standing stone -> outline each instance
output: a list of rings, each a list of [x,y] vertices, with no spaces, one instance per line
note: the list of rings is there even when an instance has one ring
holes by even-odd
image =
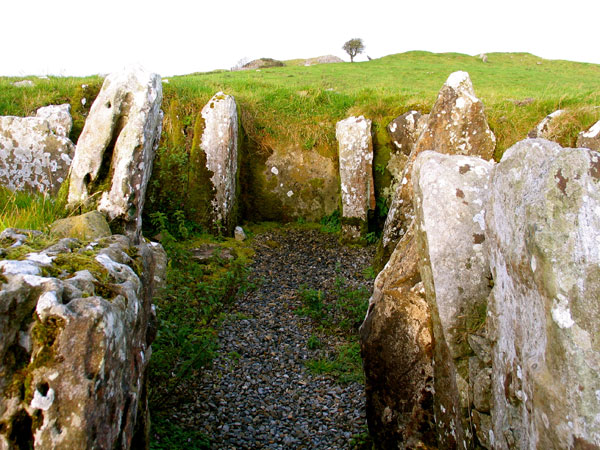
[[[577,141],[577,147],[583,147],[591,149],[596,151],[600,151],[600,120],[591,127],[586,131],[579,133]]]
[[[441,89],[435,104],[428,118],[426,128],[421,134],[408,158],[401,181],[396,189],[385,223],[380,248],[378,252],[379,265],[383,265],[393,250],[397,242],[406,231],[414,216],[412,201],[413,197],[411,175],[414,162],[418,154],[425,150],[433,150],[440,153],[478,156],[487,160],[492,158],[495,147],[495,137],[488,125],[484,112],[483,104],[475,95],[468,73],[459,71],[451,74]]]
[[[247,237],[242,227],[240,226],[236,226],[234,230],[234,238],[238,241],[242,241],[246,240]]]
[[[42,112],[41,117],[20,117],[4,116],[0,117],[0,183],[12,190],[24,190],[42,192],[57,193],[62,183],[66,179],[73,156],[75,147],[67,136],[66,124],[67,120],[65,116],[59,120],[66,125],[60,125],[55,120],[43,116],[49,109],[41,108]],[[61,107],[61,112],[66,109]]]
[[[439,448],[470,448],[472,443],[469,433],[470,415],[470,397],[469,358],[473,352],[469,344],[469,335],[482,327],[485,320],[490,275],[486,249],[484,210],[489,188],[489,178],[493,163],[474,157],[458,155],[446,155],[424,150],[416,159],[413,168],[413,182],[419,256],[419,269],[424,285],[433,325],[434,349],[435,409]]]
[[[505,152],[501,161],[492,171],[491,190],[485,220],[494,285],[489,305],[493,346],[491,446],[496,449],[521,448],[599,448],[600,441],[600,287],[600,153],[583,148],[569,149],[542,139],[520,141]]]
[[[52,105],[39,108],[36,112],[36,117],[46,119],[49,123],[50,129],[57,135],[68,138],[72,128],[73,122],[72,117],[70,113],[71,105],[67,103],[68,104],[56,105]]]
[[[429,115],[423,115],[417,111],[412,110],[401,115],[388,124],[387,129],[391,139],[397,149],[407,156],[411,153],[418,139],[425,128]]]
[[[437,444],[433,410],[433,367],[432,362],[433,342],[430,313],[418,268],[419,257],[412,227],[410,227],[397,246],[386,266],[377,276],[367,315],[360,329],[361,351],[366,379],[367,415],[369,430],[378,449],[435,448]]]
[[[336,128],[336,137],[339,143],[339,158],[342,204],[342,232],[345,238],[351,240],[358,240],[362,235],[366,234],[368,222],[368,211],[375,209],[375,198],[372,166],[373,156],[373,150],[371,132],[371,121],[361,116],[346,119],[337,123]]]
[[[201,112],[204,128],[200,144],[200,149],[204,154],[206,167],[201,170],[208,170],[213,189],[209,205],[212,209],[211,220],[214,226],[222,227],[226,235],[231,235],[236,224],[238,181],[238,119],[236,102],[233,96],[218,91],[204,107]],[[195,183],[190,186],[191,190],[196,188]],[[193,155],[194,164],[198,164]],[[207,182],[198,180],[198,182]]]
[[[537,138],[552,139],[553,137],[557,121],[560,116],[566,112],[565,110],[558,110],[548,115],[533,129],[528,133],[528,138]]]
[[[105,80],[101,90],[93,104],[78,142],[70,174],[68,202],[72,205],[90,201],[96,204],[97,209],[106,214],[114,229],[128,234],[137,242],[141,233],[142,215],[147,184],[151,173],[154,156],[159,142],[162,123],[162,85],[159,75],[147,72],[136,66],[110,75]]]
[[[394,145],[390,154],[390,158],[386,167],[392,177],[392,182],[389,189],[390,194],[396,192],[403,177],[404,170],[409,156],[413,149],[420,135],[424,131],[429,115],[423,115],[417,111],[410,111],[393,120],[387,127],[388,134]]]

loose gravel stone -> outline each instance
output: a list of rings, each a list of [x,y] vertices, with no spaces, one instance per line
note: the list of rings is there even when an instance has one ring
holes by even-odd
[[[254,237],[253,246],[256,252],[250,280],[258,285],[257,289],[239,297],[219,333],[220,350],[211,367],[204,370],[183,388],[190,401],[181,407],[178,420],[184,427],[195,427],[209,436],[215,449],[349,449],[352,436],[365,431],[366,423],[364,386],[358,383],[340,384],[331,377],[311,374],[305,366],[307,360],[330,354],[343,342],[340,337],[322,332],[312,320],[294,312],[302,305],[297,293],[302,285],[325,292],[333,289],[336,277],[343,277],[350,286],[372,288],[372,282],[364,279],[362,271],[372,263],[373,247],[362,248],[346,247],[339,244],[335,235],[308,230],[282,228],[263,233]],[[317,336],[323,345],[320,349],[311,350],[306,347],[311,334]]]

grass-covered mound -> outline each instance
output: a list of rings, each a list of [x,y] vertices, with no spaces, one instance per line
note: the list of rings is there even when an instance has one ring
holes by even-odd
[[[244,134],[242,140],[243,170],[253,173],[246,185],[264,184],[263,192],[269,191],[269,181],[257,172],[276,148],[280,152],[295,148],[329,158],[337,164],[336,122],[349,116],[362,114],[373,120],[374,130],[376,188],[380,191],[389,181],[389,174],[385,168],[392,146],[385,128],[392,119],[411,109],[429,112],[440,88],[451,72],[462,69],[470,74],[476,93],[484,102],[489,123],[498,140],[495,158],[499,159],[505,149],[527,136],[528,131],[548,114],[558,109],[567,109],[552,137],[563,146],[574,146],[578,132],[589,127],[600,118],[600,65],[547,60],[525,53],[488,53],[486,64],[479,57],[453,53],[437,54],[415,51],[359,63],[322,64],[310,66],[293,65],[246,71],[200,73],[171,77],[164,84],[163,109],[165,113],[162,139],[148,195],[147,212],[162,211],[171,216],[178,210],[185,210],[188,190],[190,152],[198,145],[203,127],[200,110],[215,92],[222,91],[234,95],[239,106]],[[34,87],[16,87],[11,83],[20,79],[2,77],[0,81],[0,115],[29,115],[42,105],[71,102],[75,125],[70,137],[76,141],[94,96],[101,86],[102,78],[31,78]],[[264,197],[259,203],[277,209],[279,199]]]

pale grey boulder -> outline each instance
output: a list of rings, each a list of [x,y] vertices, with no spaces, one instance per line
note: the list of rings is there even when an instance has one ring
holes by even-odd
[[[75,147],[68,137],[65,126],[68,121],[66,116],[71,117],[67,110],[61,106],[60,120],[56,118],[56,113],[52,114],[53,117],[25,117],[0,116],[0,184],[12,190],[26,190],[36,192],[45,192],[56,194],[67,177],[74,153]],[[48,109],[41,108],[43,116]]]
[[[426,127],[420,134],[406,162],[401,180],[396,188],[384,227],[380,247],[378,251],[378,265],[383,265],[399,240],[406,231],[414,216],[412,201],[412,168],[417,155],[422,151],[431,150],[441,153],[477,156],[487,160],[492,158],[496,143],[496,139],[487,122],[483,104],[476,96],[468,73],[460,71],[452,73],[442,87],[432,110],[428,117]]]
[[[57,135],[68,138],[72,128],[73,120],[70,113],[71,109],[71,104],[66,104],[45,106],[40,108],[36,112],[36,117],[44,119],[48,121],[51,130]]]
[[[596,151],[600,151],[600,121],[598,121],[587,130],[579,133],[577,140],[577,147],[583,147],[591,149]]]
[[[148,448],[147,434],[135,430],[147,430],[148,420],[146,372],[151,353],[152,334],[149,330],[153,318],[152,299],[155,289],[165,278],[166,254],[160,245],[143,243],[135,247],[129,238],[115,235],[85,247],[76,240],[61,243],[36,253],[27,254],[24,261],[0,261],[0,332],[2,336],[0,343],[0,393],[0,449],[31,448],[37,449],[60,448]],[[86,259],[86,269],[70,273],[70,268]]]
[[[159,75],[147,72],[137,65],[106,77],[101,90],[93,104],[78,142],[70,173],[68,201],[71,206],[91,201],[95,203],[98,210],[105,214],[115,229],[133,237],[135,241],[139,241],[146,188],[152,169],[153,161],[160,137],[162,122],[162,85]]]
[[[600,444],[600,303],[600,154],[587,149],[568,149],[542,139],[522,141],[509,148],[492,171],[491,189],[486,214],[486,237],[494,283],[489,303],[490,335],[493,341],[492,404],[492,429],[489,443],[495,449],[527,448],[597,448]]]
[[[490,290],[489,282],[490,274],[486,248],[484,211],[493,163],[474,157],[458,155],[447,155],[429,151],[419,153],[414,163],[412,177],[413,182],[416,234],[419,251],[419,268],[431,314],[434,338],[433,357],[434,362],[435,396],[434,401],[439,444],[445,448],[471,446],[472,440],[469,430],[470,416],[462,411],[468,411],[471,403],[469,386],[475,381],[469,379],[469,358],[473,351],[469,344],[469,336],[477,326],[485,322],[487,300]]]
[[[371,133],[371,120],[360,117],[351,117],[336,123],[336,135],[339,145],[339,164],[342,202],[342,232],[345,238],[352,240],[357,240],[366,233],[368,215],[368,211],[375,209],[375,197],[372,165],[373,159],[373,147]]]

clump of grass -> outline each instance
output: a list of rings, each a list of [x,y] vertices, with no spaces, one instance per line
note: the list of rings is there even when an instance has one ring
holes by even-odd
[[[321,348],[322,344],[321,340],[317,336],[313,334],[309,338],[307,342],[307,348],[311,350],[315,350]]]
[[[336,209],[329,215],[322,218],[320,222],[321,226],[321,231],[329,233],[339,233],[341,230],[341,216],[340,211]]]
[[[326,313],[325,306],[323,302],[324,298],[324,293],[320,290],[315,290],[307,287],[307,285],[302,285],[298,294],[303,306],[297,312],[302,315],[308,316],[315,320],[320,320],[326,317]]]
[[[0,187],[0,229],[11,227],[26,229],[44,230],[50,224],[56,220],[63,217],[65,213],[64,209],[61,204],[49,195],[38,193],[33,193],[18,191],[12,191],[4,187]]]
[[[310,371],[316,374],[327,374],[332,376],[340,382],[344,384],[354,382],[364,383],[364,374],[362,366],[362,360],[360,354],[360,346],[358,342],[351,342],[340,346],[334,354],[329,358],[320,358],[307,361],[307,366]]]

